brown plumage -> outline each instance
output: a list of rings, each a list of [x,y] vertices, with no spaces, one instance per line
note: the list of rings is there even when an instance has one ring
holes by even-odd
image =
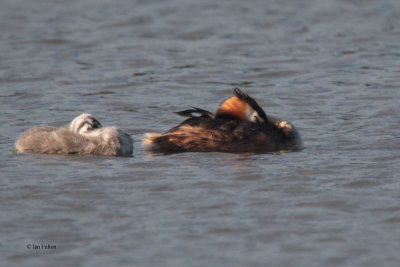
[[[99,121],[89,114],[82,114],[77,117],[67,126],[59,128],[45,125],[32,128],[22,133],[16,142],[16,149],[18,153],[62,154],[94,155],[115,156],[131,155],[133,152],[133,142],[130,136],[115,127],[102,127]]]
[[[295,127],[286,121],[271,117],[267,117],[265,113],[255,100],[238,89],[234,89],[234,96],[223,101],[215,114],[198,108],[177,112],[179,115],[190,117],[179,125],[162,134],[151,133],[146,135],[143,141],[144,148],[149,151],[166,153],[189,152],[210,152],[214,151],[225,152],[254,152],[258,153],[265,152],[298,150],[302,148],[302,142],[300,136]],[[200,114],[196,117],[194,114]]]

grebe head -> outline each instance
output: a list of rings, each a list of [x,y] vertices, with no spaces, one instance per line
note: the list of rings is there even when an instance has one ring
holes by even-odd
[[[101,123],[90,114],[84,113],[74,119],[71,123],[69,127],[69,130],[80,134],[86,134],[95,129],[101,128],[102,127]]]
[[[254,99],[245,93],[238,88],[234,88],[234,96],[227,99],[222,102],[216,113],[216,118],[230,118],[235,119],[244,120],[256,123],[263,123],[268,121],[268,118],[263,110]]]

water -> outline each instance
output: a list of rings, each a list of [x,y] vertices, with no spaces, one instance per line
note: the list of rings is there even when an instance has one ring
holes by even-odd
[[[95,1],[91,0],[75,1],[3,0],[0,4],[0,151],[1,191],[0,240],[1,262],[6,266],[351,266],[399,266],[400,262],[400,167],[400,79],[400,3],[396,1],[255,1]],[[294,123],[302,134],[306,148],[302,152],[261,154],[189,153],[170,155],[147,155],[141,147],[140,140],[145,132],[164,132],[183,120],[171,112],[196,106],[214,111],[222,100],[230,96],[233,87],[239,87],[256,98],[265,111]],[[15,139],[27,128],[43,124],[62,126],[82,112],[91,112],[105,125],[118,125],[135,138],[134,156],[126,158],[13,154]],[[27,245],[56,245],[56,249],[31,249]]]

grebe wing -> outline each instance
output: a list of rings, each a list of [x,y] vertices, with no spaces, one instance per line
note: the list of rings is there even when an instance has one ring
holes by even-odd
[[[185,111],[173,112],[176,114],[185,117],[197,118],[199,117],[214,118],[214,114],[206,110],[195,107],[191,108],[193,109],[183,110]],[[195,114],[199,114],[201,116],[195,116]]]

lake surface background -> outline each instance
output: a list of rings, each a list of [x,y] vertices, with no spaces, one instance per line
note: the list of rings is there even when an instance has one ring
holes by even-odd
[[[0,259],[4,266],[373,266],[400,266],[400,4],[399,0],[383,1],[329,0],[245,1],[136,1],[88,0],[76,1],[2,0],[0,4],[0,198]],[[284,118],[296,125],[303,137],[305,150],[294,153],[244,154],[212,153],[187,153],[171,155],[149,155],[143,151],[140,140],[145,132],[164,132],[183,120],[172,112],[196,106],[214,111],[222,100],[230,96],[233,87],[239,87],[255,98],[268,114]],[[92,113],[105,126],[117,125],[135,138],[134,156],[121,158],[13,154],[14,141],[27,128],[43,124],[63,126],[82,112]],[[27,245],[55,245],[56,249],[34,250]]]

